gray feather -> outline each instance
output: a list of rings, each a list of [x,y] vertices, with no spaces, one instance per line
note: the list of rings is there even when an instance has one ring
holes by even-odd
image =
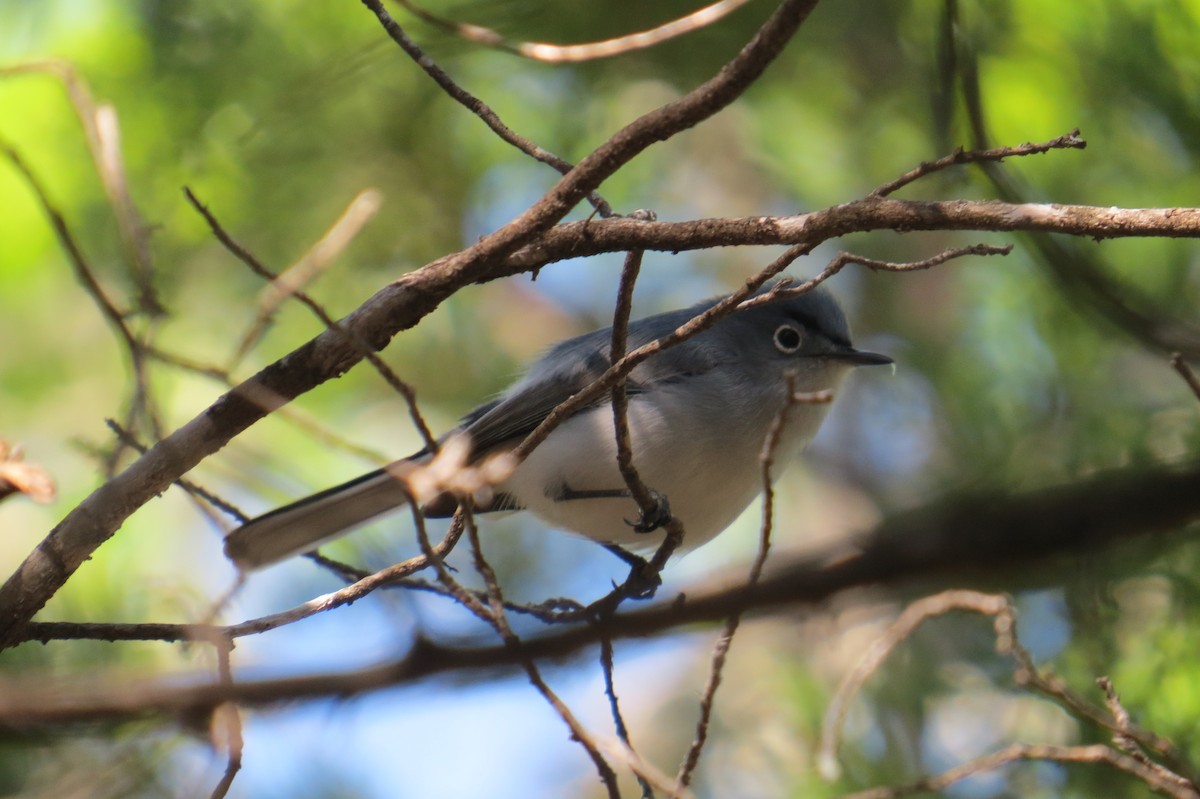
[[[763,375],[776,373],[778,368],[764,368],[770,359],[780,358],[769,339],[780,324],[795,322],[814,335],[804,337],[805,354],[852,353],[846,321],[835,301],[823,291],[819,290],[724,317],[708,330],[641,363],[629,376],[626,389],[631,396],[670,386],[674,396],[688,380],[699,379],[720,367],[723,380],[740,391],[757,392]],[[398,483],[383,469],[283,507],[249,522],[226,538],[226,554],[243,569],[257,568],[307,550],[407,501]],[[555,407],[600,377],[611,364],[611,327],[560,342],[548,350],[523,377],[499,398],[482,405],[464,417],[459,428],[470,435],[475,458],[508,445],[533,431]],[[627,346],[631,350],[669,334],[719,301],[714,299],[630,323]],[[579,413],[590,413],[609,404],[605,395]],[[436,504],[435,513],[452,512],[452,497],[449,503]],[[424,449],[397,464],[415,461],[428,456]],[[518,503],[502,494],[499,504],[515,508]],[[738,345],[734,342],[768,342],[763,346]],[[725,407],[710,410],[726,413]]]

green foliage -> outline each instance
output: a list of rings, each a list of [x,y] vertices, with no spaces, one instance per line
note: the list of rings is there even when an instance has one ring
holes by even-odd
[[[336,316],[350,311],[381,286],[501,225],[552,185],[556,174],[497,140],[388,42],[374,19],[355,2],[42,2],[0,4],[0,66],[53,57],[69,60],[97,99],[116,109],[130,191],[148,226],[164,318],[137,308],[135,283],[109,202],[62,84],[46,74],[0,76],[0,136],[31,166],[133,330],[155,329],[159,348],[193,362],[223,365],[254,314],[262,283],[217,244],[181,192],[187,185],[263,263],[278,271],[301,256],[364,187],[382,191],[383,209],[310,290]],[[1194,1],[849,2],[821,4],[785,54],[743,100],[711,122],[650,150],[601,188],[619,212],[652,207],[662,219],[784,213],[850,200],[951,147],[1043,141],[1081,126],[1089,148],[1011,161],[1003,167],[1026,200],[1129,206],[1195,205],[1200,136],[1200,4]],[[970,260],[911,275],[844,273],[832,286],[852,307],[856,330],[898,357],[899,377],[865,387],[836,444],[816,447],[810,471],[791,488],[818,503],[844,464],[854,465],[887,511],[972,483],[1041,487],[1118,464],[1180,458],[1200,445],[1199,406],[1157,350],[1143,346],[1058,273],[1037,240],[994,235],[877,233],[837,242],[838,247],[893,260],[917,259],[974,240],[1017,243],[1007,259]],[[1003,713],[1003,731],[1024,740],[1105,741],[1107,735],[1021,693],[992,654],[986,622],[947,622],[911,641],[876,674],[852,715],[842,783],[821,783],[807,759],[830,691],[858,653],[848,646],[814,666],[824,637],[853,634],[855,623],[732,651],[778,691],[761,730],[753,714],[716,728],[710,785],[749,785],[767,795],[822,796],[947,768],[937,735],[976,736]],[[115,445],[102,420],[127,414],[133,372],[116,336],[79,285],[38,201],[19,172],[0,160],[0,432],[54,472],[62,496],[45,510],[12,499],[0,507],[0,555],[15,566],[60,518],[101,481],[101,454]],[[1101,704],[1093,679],[1108,673],[1134,716],[1200,764],[1196,547],[1178,535],[1091,554],[1002,581],[1002,590],[1045,589],[1021,624],[1034,635],[1062,634],[1043,654],[1075,689]],[[705,80],[739,48],[770,8],[753,3],[716,25],[656,48],[578,66],[538,64],[473,46],[395,13],[435,60],[519,132],[568,159],[579,159],[629,120]],[[605,263],[550,265],[536,283],[525,277],[464,290],[384,354],[415,387],[437,431],[501,387],[537,349],[609,313],[618,270]],[[41,618],[83,621],[197,620],[231,579],[212,529],[183,497],[171,494],[140,512],[74,577]],[[356,474],[372,459],[309,434],[295,421],[268,419],[191,475],[253,512]],[[109,784],[133,796],[183,795],[184,737],[148,742],[142,730],[78,740],[13,742],[0,751],[0,794],[46,784],[55,763],[94,763],[111,750],[130,766]],[[1087,272],[1110,279],[1160,318],[1194,321],[1200,295],[1194,239],[1063,243]],[[651,26],[695,7],[692,2],[614,4],[458,3],[429,6],[453,18],[491,25],[512,38],[566,42],[604,38]],[[396,395],[365,366],[294,404],[360,447],[391,457],[420,446]],[[209,665],[205,655],[166,644],[27,644],[0,657],[0,670],[28,675]],[[506,529],[498,566],[526,597],[605,586],[609,568],[537,530]],[[650,255],[638,298],[646,312],[737,283],[773,254],[731,251],[684,258]],[[1017,766],[967,792],[970,796],[1133,796],[1145,789],[1099,768]],[[219,381],[154,362],[149,381],[167,432],[204,410],[225,388]],[[232,377],[241,380],[321,331],[320,322],[291,302]],[[908,197],[995,197],[999,192],[981,171],[949,170],[905,190]],[[753,748],[766,731],[795,747],[765,761],[719,755]],[[379,558],[408,554],[393,524],[363,539]],[[747,686],[727,679],[716,713],[739,707]],[[957,72],[946,71],[946,10],[953,7]],[[341,795],[335,766],[304,795]],[[861,407],[928,424],[894,430]],[[684,714],[661,711],[670,722],[672,744],[691,732]],[[300,569],[287,591],[332,589]],[[668,684],[692,704],[696,687]],[[262,598],[247,613],[278,608]],[[571,778],[592,779],[583,760]]]

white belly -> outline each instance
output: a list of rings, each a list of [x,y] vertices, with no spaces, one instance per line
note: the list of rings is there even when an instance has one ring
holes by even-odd
[[[684,547],[700,546],[725,529],[764,490],[760,454],[771,422],[770,416],[733,425],[727,420],[696,420],[697,413],[676,414],[668,401],[653,408],[633,396],[628,410],[635,466],[646,485],[667,497],[672,514],[682,522],[685,532]],[[640,509],[629,497],[570,499],[570,491],[620,491],[626,487],[617,466],[611,407],[606,405],[573,417],[554,431],[517,469],[501,489],[513,495],[525,507],[549,525],[600,541],[638,548],[656,547],[663,532],[637,533],[625,520],[637,520]],[[814,434],[824,412],[824,406],[796,406],[775,457],[777,475]],[[709,423],[723,423],[722,430],[736,432],[713,437]]]

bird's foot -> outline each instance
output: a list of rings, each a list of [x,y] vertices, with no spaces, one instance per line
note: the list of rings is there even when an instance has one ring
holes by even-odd
[[[636,521],[626,519],[625,521],[636,533],[643,534],[653,532],[666,526],[673,518],[667,496],[650,488],[650,494],[655,506],[648,510],[644,508],[640,509],[639,516]]]

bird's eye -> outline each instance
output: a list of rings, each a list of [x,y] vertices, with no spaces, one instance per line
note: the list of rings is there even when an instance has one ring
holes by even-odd
[[[803,336],[800,330],[792,324],[783,324],[776,329],[773,340],[776,347],[781,353],[788,354],[793,354],[799,350],[803,341]]]

